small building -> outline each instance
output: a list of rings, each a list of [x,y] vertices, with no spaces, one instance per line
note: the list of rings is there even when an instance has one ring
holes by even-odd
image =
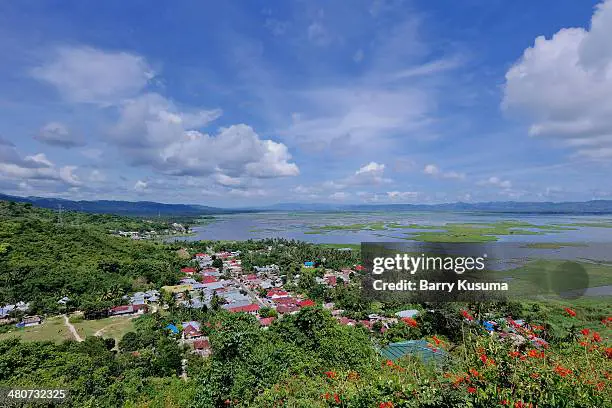
[[[212,350],[208,338],[205,339],[197,340],[193,342],[193,344],[194,352],[204,357],[209,357],[212,352]]]
[[[17,326],[20,327],[29,327],[38,325],[42,324],[42,319],[40,316],[37,315],[33,316],[24,317],[22,320]]]
[[[60,300],[59,299],[57,303],[61,305],[65,305],[71,300],[66,296],[62,297]]]
[[[237,306],[231,307],[231,306],[227,308],[228,311],[233,313],[242,312],[246,313],[255,314],[259,311],[260,307],[256,304],[247,304],[249,305],[241,306]]]
[[[181,268],[181,272],[186,274],[188,275],[192,275],[196,273],[196,268],[190,267],[184,267],[186,268]]]
[[[182,323],[183,331],[183,337],[186,339],[195,339],[199,338],[203,336],[200,329],[200,325],[199,322],[195,321],[190,321],[188,322],[184,322]]]
[[[142,314],[146,312],[148,308],[146,304],[139,304],[137,305],[132,304],[119,306],[114,307],[109,310],[109,314],[112,316],[128,315],[135,314]]]

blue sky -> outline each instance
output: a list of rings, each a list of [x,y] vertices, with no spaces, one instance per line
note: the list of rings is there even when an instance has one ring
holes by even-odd
[[[237,206],[283,202],[395,203],[430,203],[464,201],[555,201],[611,198],[612,106],[612,1],[553,1],[451,0],[253,1],[181,1],[177,2],[123,1],[36,1],[0,2],[0,191],[8,194],[50,196],[78,199],[121,199]]]

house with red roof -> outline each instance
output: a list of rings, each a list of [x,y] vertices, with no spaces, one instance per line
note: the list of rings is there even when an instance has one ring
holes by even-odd
[[[275,317],[269,317],[265,318],[260,318],[259,320],[260,324],[264,327],[269,327],[275,319]]]
[[[296,305],[279,305],[276,309],[279,314],[290,314],[299,311],[299,307]]]
[[[227,309],[228,311],[233,313],[242,312],[253,314],[256,314],[259,310],[260,309],[259,305],[255,304],[250,304],[245,306],[229,307]]]
[[[195,268],[191,267],[184,267],[186,268],[181,268],[180,272],[190,275],[192,275],[197,272]]]
[[[183,329],[183,334],[185,339],[196,339],[202,337],[203,335],[200,330],[195,327],[191,325],[189,325]]]
[[[197,340],[193,342],[193,344],[194,352],[204,357],[208,357],[212,352],[212,349],[209,341],[206,337],[206,339]]]
[[[209,276],[205,275],[204,277],[203,275],[201,282],[204,284],[208,284],[212,283],[217,282],[217,278],[213,276]]]
[[[145,304],[138,304],[136,305],[126,305],[118,306],[114,307],[109,310],[109,314],[112,316],[128,315],[135,314],[143,314],[148,310],[148,306]]]
[[[310,299],[306,299],[297,303],[298,306],[303,307],[308,307],[315,306],[316,304],[315,302]]]
[[[276,299],[290,296],[288,292],[282,290],[277,288],[273,288],[267,292],[267,297],[272,299]]]

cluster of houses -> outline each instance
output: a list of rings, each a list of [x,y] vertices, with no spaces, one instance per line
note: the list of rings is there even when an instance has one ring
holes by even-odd
[[[181,224],[177,223],[172,223],[171,228],[165,229],[159,232],[154,230],[145,231],[141,232],[137,231],[130,231],[114,230],[108,231],[113,235],[117,236],[130,238],[135,240],[148,239],[154,239],[162,235],[167,235],[184,234],[189,232],[189,230]]]
[[[15,323],[18,328],[40,325],[43,320],[39,315],[28,316],[23,316],[20,320],[15,317],[15,314],[22,315],[30,309],[30,303],[20,301],[14,304],[8,304],[0,307],[0,325],[5,324],[11,324]]]

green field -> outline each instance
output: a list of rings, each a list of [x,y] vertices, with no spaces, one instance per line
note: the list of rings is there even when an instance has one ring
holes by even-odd
[[[65,324],[62,316],[46,319],[41,325],[23,328],[15,328],[9,332],[0,334],[0,340],[6,340],[12,338],[19,338],[25,341],[50,341],[60,343],[65,340],[74,339]]]
[[[90,336],[94,336],[99,330],[102,337],[111,337],[119,340],[126,333],[130,331],[134,331],[134,326],[133,319],[128,317],[112,317],[96,320],[83,320],[73,324],[80,336],[84,338]]]

